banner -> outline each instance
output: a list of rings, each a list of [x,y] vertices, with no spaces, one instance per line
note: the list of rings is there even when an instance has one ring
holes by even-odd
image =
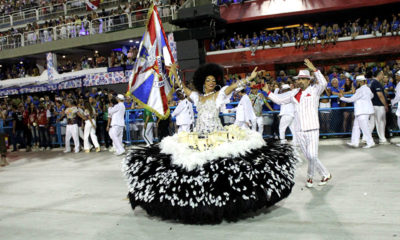
[[[50,52],[46,54],[47,68],[48,76],[48,80],[50,84],[53,83],[53,82],[55,78],[58,74],[56,70],[57,66],[57,59],[56,55]]]
[[[174,63],[174,58],[172,54],[156,6],[152,5],[149,10],[146,29],[139,47],[137,58],[133,68],[133,72],[129,79],[128,92],[136,102],[140,103],[143,107],[156,114],[159,118],[164,119],[168,118],[169,114],[168,100],[174,91],[172,77],[170,78],[167,74],[165,67]]]

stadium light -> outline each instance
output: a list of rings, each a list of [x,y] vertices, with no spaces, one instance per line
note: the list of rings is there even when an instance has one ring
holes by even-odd
[[[23,61],[20,61],[21,66],[23,63]]]
[[[0,69],[2,67],[1,63],[0,65]]]
[[[61,57],[64,59],[67,57],[64,55]]]
[[[129,40],[130,43],[134,42],[132,41],[134,40]]]
[[[98,50],[95,50],[96,55],[98,52]]]

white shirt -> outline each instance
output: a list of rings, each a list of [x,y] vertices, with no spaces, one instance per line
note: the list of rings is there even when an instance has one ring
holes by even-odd
[[[295,89],[289,92],[292,93],[283,96],[277,95],[279,94],[270,93],[268,97],[273,101],[278,104],[282,105],[284,104],[293,103],[294,107],[294,127],[296,132],[302,131],[306,131],[315,130],[319,129],[319,124],[318,109],[320,96],[323,92],[327,86],[327,82],[325,78],[319,70],[313,74],[317,81],[313,86],[309,86],[306,90],[302,91],[301,96],[299,102],[296,98],[296,96],[300,91],[300,89]]]
[[[123,102],[119,102],[118,104],[113,106],[108,109],[108,114],[109,118],[112,118],[110,126],[119,126],[124,127],[125,125],[125,118],[124,120],[125,112],[125,107]]]
[[[395,97],[396,98],[392,99],[392,106],[396,104],[397,102],[398,104],[396,112],[396,114],[399,118],[400,116],[400,105],[399,107],[400,103],[400,83],[398,83],[395,89]]]
[[[257,118],[256,117],[256,116],[253,109],[252,104],[247,94],[246,94],[242,96],[236,109],[236,122],[245,122],[249,123]]]
[[[368,86],[364,85],[362,86],[356,90],[355,94],[349,98],[343,97],[340,98],[341,101],[348,102],[354,102],[354,115],[356,116],[365,114],[369,115],[374,113],[374,108],[371,100],[374,96],[372,92]]]
[[[293,103],[289,103],[287,104],[282,104],[280,110],[279,116],[288,115],[292,116],[293,117],[294,117],[294,113],[295,109],[294,110],[294,105]],[[283,96],[289,95],[292,93],[289,91],[284,93],[279,94],[279,95],[285,97]]]
[[[192,124],[194,120],[194,116],[193,107],[192,103],[188,100],[186,99],[182,100],[181,100],[175,109],[172,114],[172,117],[176,117],[176,124],[179,125]]]

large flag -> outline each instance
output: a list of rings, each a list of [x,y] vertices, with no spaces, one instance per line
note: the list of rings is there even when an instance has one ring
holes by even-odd
[[[145,108],[156,114],[159,118],[164,119],[168,118],[169,114],[168,99],[172,94],[174,90],[172,76],[168,77],[165,66],[171,65],[175,61],[171,52],[156,6],[152,5],[149,9],[148,18],[145,32],[139,47],[138,54],[133,69],[132,75],[130,76],[128,88],[128,94],[130,93],[135,101],[141,104]]]

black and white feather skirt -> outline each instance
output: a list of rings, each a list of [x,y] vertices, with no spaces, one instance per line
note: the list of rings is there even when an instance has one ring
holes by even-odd
[[[294,183],[295,159],[291,146],[272,141],[267,141],[262,146],[255,149],[247,150],[244,154],[228,157],[219,157],[189,170],[182,166],[173,163],[171,154],[163,153],[157,145],[149,148],[140,148],[130,151],[123,163],[123,169],[128,181],[130,203],[133,209],[140,205],[149,215],[192,224],[206,224],[219,223],[223,220],[236,221],[246,213],[253,212],[263,208],[271,206],[290,195]]]

